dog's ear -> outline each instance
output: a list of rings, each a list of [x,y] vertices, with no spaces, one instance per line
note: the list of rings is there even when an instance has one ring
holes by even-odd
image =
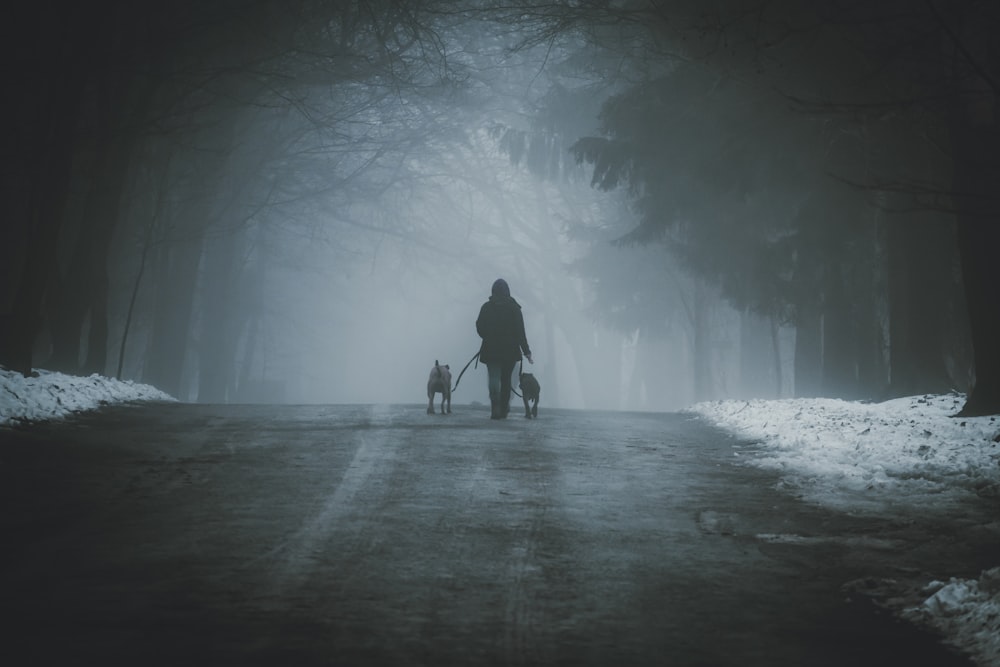
[[[438,366],[439,364],[439,362],[436,358],[435,362],[435,366]]]
[[[446,364],[444,367],[445,369],[449,369],[450,371],[450,365]]]

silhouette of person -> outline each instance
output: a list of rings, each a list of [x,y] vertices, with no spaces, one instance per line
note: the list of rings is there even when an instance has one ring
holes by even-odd
[[[526,338],[521,307],[510,295],[509,287],[505,280],[497,279],[492,286],[492,293],[488,301],[482,305],[476,323],[477,331],[482,340],[478,359],[487,366],[489,395],[491,403],[491,419],[505,419],[509,411],[512,374],[515,366],[522,358],[522,353],[533,364],[531,352]]]

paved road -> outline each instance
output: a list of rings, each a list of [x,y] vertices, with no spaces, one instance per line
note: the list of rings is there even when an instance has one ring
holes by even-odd
[[[5,544],[0,562],[4,616],[0,664],[351,665],[961,665],[966,661],[843,587],[852,580],[913,572],[958,555],[976,567],[975,547],[948,553],[919,521],[860,519],[806,506],[775,490],[771,474],[736,465],[734,441],[691,416],[543,411],[540,420],[489,421],[487,413],[463,407],[450,416],[425,415],[422,406],[204,406],[171,404],[110,408],[63,422],[0,431],[0,518]]]

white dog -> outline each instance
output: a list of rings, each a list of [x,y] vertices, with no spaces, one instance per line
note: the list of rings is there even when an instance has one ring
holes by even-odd
[[[445,404],[447,401],[447,413],[451,414],[451,375],[449,365],[440,365],[436,359],[434,367],[431,371],[427,385],[428,405],[427,410],[427,414],[435,414],[434,403],[434,395],[439,392],[442,394],[441,405],[441,414],[445,414]]]

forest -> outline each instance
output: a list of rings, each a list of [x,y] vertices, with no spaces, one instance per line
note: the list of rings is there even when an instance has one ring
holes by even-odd
[[[504,276],[523,309],[545,404],[570,408],[664,410],[722,398],[828,397],[874,401],[925,393],[964,392],[963,415],[1000,414],[1000,288],[994,259],[1000,244],[1000,44],[1000,4],[985,0],[332,0],[96,0],[86,3],[41,0],[9,7],[2,44],[5,66],[3,217],[0,234],[0,366],[27,375],[41,369],[146,382],[182,400],[210,403],[421,402],[430,367],[439,359],[457,374],[478,348],[474,319],[494,279]],[[455,402],[483,401],[484,382],[471,367]]]

